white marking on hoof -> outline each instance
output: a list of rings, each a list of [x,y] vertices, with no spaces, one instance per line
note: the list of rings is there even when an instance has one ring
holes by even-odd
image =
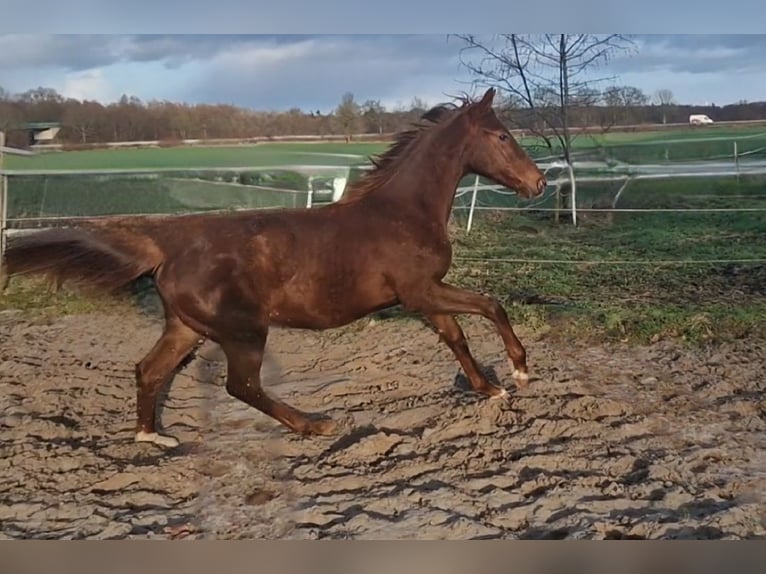
[[[519,371],[515,369],[512,374],[512,377],[517,380],[526,382],[530,379],[528,373],[522,372]]]
[[[138,431],[135,436],[135,442],[149,442],[161,446],[171,448],[176,447],[180,444],[178,440],[171,436],[161,435],[157,433],[149,433],[142,431]]]
[[[507,402],[510,400],[510,395],[507,389],[503,388],[499,394],[490,397],[490,400],[503,400]]]

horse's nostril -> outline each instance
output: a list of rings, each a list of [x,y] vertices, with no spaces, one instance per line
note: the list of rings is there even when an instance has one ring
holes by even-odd
[[[539,178],[537,188],[538,192],[542,193],[547,185],[547,182],[545,178]]]

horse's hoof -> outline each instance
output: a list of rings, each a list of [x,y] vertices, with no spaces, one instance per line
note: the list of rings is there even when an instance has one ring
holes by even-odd
[[[500,400],[506,403],[510,403],[511,397],[510,393],[503,387],[497,394],[490,395],[489,400]]]
[[[518,388],[522,389],[528,387],[529,383],[529,377],[528,373],[519,371],[518,369],[514,369],[512,376],[514,379]]]
[[[138,431],[135,436],[135,442],[149,442],[163,447],[172,448],[179,446],[180,442],[173,437],[159,434],[160,433],[149,433],[142,431]]]
[[[327,418],[312,422],[308,428],[309,434],[324,436],[330,436],[336,434],[338,430],[338,424],[333,419]]]

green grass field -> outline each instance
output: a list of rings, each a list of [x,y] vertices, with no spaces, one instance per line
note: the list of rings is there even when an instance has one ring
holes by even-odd
[[[734,128],[679,128],[663,131],[637,132],[612,132],[605,134],[581,134],[576,136],[573,142],[574,153],[581,159],[603,160],[608,159],[635,164],[664,162],[706,160],[733,158],[735,140],[738,155],[758,155],[762,158],[766,156],[766,129],[760,125]],[[535,156],[548,156],[550,152],[538,138],[525,138],[523,144]]]
[[[380,153],[386,149],[386,143],[334,143],[263,143],[253,145],[92,150],[61,152],[45,152],[33,157],[9,156],[5,158],[5,168],[13,170],[171,168],[209,167],[251,167],[298,164],[317,165],[355,165],[366,162],[368,156]],[[575,149],[583,151],[607,148],[614,154],[665,158],[666,150],[670,150],[673,159],[709,157],[732,153],[732,141],[737,138],[740,153],[766,146],[766,128],[749,126],[736,128],[681,128],[663,131],[643,132],[611,132],[601,135],[581,134],[574,141]],[[550,154],[535,137],[525,137],[520,142],[536,157]],[[709,141],[683,141],[709,138]]]
[[[749,138],[766,133],[766,126],[743,126],[710,127],[706,126],[698,127],[681,127],[663,130],[635,132],[622,132],[615,129],[609,131],[605,134],[588,134],[578,135],[576,145],[586,146],[591,145],[613,145],[646,143],[648,142],[659,143],[676,140],[707,139],[719,138],[724,139],[734,139]]]
[[[10,156],[6,158],[6,168],[15,170],[86,169],[183,168],[198,167],[218,168],[233,167],[252,167],[278,165],[353,165],[365,162],[368,155],[384,151],[386,144],[357,144],[329,143],[307,144],[280,143],[232,146],[150,148],[110,149],[58,152],[45,152],[35,156]],[[358,157],[344,157],[351,154]]]
[[[741,196],[747,196],[746,206],[765,210],[749,212],[677,213],[649,213],[581,214],[579,227],[552,224],[549,214],[486,211],[477,214],[471,234],[464,233],[465,213],[457,217],[455,263],[450,276],[458,283],[499,297],[518,321],[555,336],[617,340],[645,343],[672,336],[697,344],[739,337],[766,337],[766,179],[756,177],[723,180],[689,180],[637,186],[621,205],[628,208],[734,207],[742,204]],[[680,261],[727,260],[732,262],[684,264]],[[562,260],[568,263],[534,263],[535,260]],[[524,263],[499,261],[506,259],[532,260]],[[749,259],[757,262],[734,262]]]

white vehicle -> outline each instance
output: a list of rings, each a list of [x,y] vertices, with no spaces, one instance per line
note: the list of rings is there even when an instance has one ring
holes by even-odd
[[[714,123],[712,119],[707,115],[703,114],[693,114],[689,116],[689,122],[691,125],[695,125],[710,124]]]

